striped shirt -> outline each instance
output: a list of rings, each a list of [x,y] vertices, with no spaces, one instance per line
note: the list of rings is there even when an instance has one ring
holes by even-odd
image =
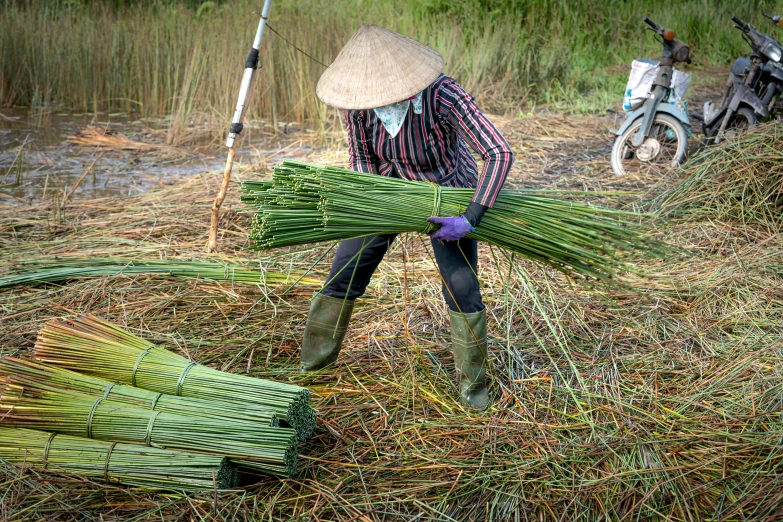
[[[485,115],[477,107],[472,96],[450,77],[442,75],[422,93],[422,114],[416,114],[410,108],[399,134],[393,138],[389,137],[382,123],[372,110],[345,110],[350,165],[353,170],[413,180],[429,181],[444,186],[468,188],[476,188],[473,201],[487,207],[492,207],[513,163],[514,155],[505,139]],[[476,162],[468,149],[467,144],[484,159],[483,172],[479,178]]]

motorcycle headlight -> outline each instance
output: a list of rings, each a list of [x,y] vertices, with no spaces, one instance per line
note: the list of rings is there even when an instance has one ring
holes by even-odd
[[[772,42],[767,42],[761,49],[762,53],[770,59],[778,63],[783,57],[783,50]]]
[[[681,62],[688,62],[689,58],[689,47],[684,45],[677,49],[674,57],[676,61]]]

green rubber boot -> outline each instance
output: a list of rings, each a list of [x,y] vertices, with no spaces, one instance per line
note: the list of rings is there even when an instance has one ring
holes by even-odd
[[[486,384],[486,362],[487,356],[486,323],[486,309],[479,312],[465,314],[449,310],[451,323],[452,343],[459,390],[462,404],[471,408],[479,410],[486,410],[489,404],[489,396]]]
[[[301,352],[300,372],[311,372],[321,369],[334,363],[340,351],[345,335],[355,301],[323,295],[319,293],[314,296],[311,305],[305,328]]]

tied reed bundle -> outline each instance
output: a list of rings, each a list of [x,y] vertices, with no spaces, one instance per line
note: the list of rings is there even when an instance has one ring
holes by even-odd
[[[255,214],[250,235],[257,249],[263,249],[353,238],[367,235],[412,232],[426,233],[433,229],[426,219],[432,215],[451,216],[461,214],[473,198],[474,191],[361,173],[332,167],[323,167],[287,160],[275,168],[272,181],[245,181],[242,186],[242,201],[254,207]],[[666,247],[647,238],[647,227],[638,223],[643,216],[635,213],[599,208],[553,197],[579,193],[504,190],[475,231],[466,237],[495,245],[573,276],[592,277],[609,283],[617,273],[636,270],[626,260],[631,251],[662,256]]]
[[[18,272],[0,278],[0,288],[22,285],[29,285],[45,283],[55,283],[77,278],[96,277],[119,274],[131,275],[142,274],[160,275],[171,277],[225,281],[232,283],[245,283],[270,285],[293,284],[315,284],[318,280],[293,272],[285,273],[266,271],[239,265],[194,261],[168,260],[139,260],[116,258],[69,258],[58,257],[53,259],[28,261],[23,264]]]
[[[45,363],[164,394],[234,403],[267,409],[296,430],[298,441],[307,440],[315,426],[315,413],[309,404],[310,394],[308,389],[297,386],[223,372],[199,365],[181,356],[154,345],[112,324],[91,315],[81,315],[75,318],[51,320],[40,332],[35,347],[35,356]]]
[[[0,376],[4,375],[8,382],[25,389],[44,391],[49,390],[57,390],[63,393],[73,392],[78,395],[87,395],[94,398],[103,397],[112,401],[134,407],[179,415],[251,422],[257,422],[264,426],[279,427],[279,420],[275,414],[266,409],[245,405],[169,395],[115,383],[95,377],[88,376],[60,368],[40,364],[30,361],[3,356],[0,360]]]
[[[297,469],[296,435],[292,429],[261,426],[257,423],[178,415],[136,408],[106,399],[52,389],[45,391],[25,390],[7,382],[0,397],[0,425],[49,431],[92,439],[143,444],[147,446],[226,456],[239,466],[252,471],[276,475],[293,476]]]
[[[223,457],[192,453],[120,443],[113,443],[26,429],[0,427],[0,459],[19,465],[31,466],[37,469],[61,470],[108,482],[145,488],[184,491],[200,491],[214,489],[230,489],[239,486],[237,470]]]

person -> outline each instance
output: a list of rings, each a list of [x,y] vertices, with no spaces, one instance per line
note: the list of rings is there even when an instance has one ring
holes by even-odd
[[[402,35],[374,25],[364,25],[347,43],[319,80],[316,92],[321,101],[344,111],[350,166],[355,171],[429,182],[450,187],[476,188],[475,195],[463,215],[444,217],[433,216],[427,220],[439,228],[430,234],[435,257],[442,279],[443,294],[449,309],[453,350],[461,401],[466,406],[482,410],[488,408],[489,398],[486,383],[486,314],[477,279],[477,241],[464,237],[478,226],[486,209],[492,207],[512,165],[514,156],[506,140],[476,105],[473,98],[456,81],[442,73],[443,59],[435,50]],[[343,241],[339,244],[325,286],[312,300],[301,349],[301,372],[316,371],[335,362],[342,345],[355,300],[363,295],[371,277],[394,239],[395,235],[379,235]],[[484,160],[481,177],[468,145]]]

